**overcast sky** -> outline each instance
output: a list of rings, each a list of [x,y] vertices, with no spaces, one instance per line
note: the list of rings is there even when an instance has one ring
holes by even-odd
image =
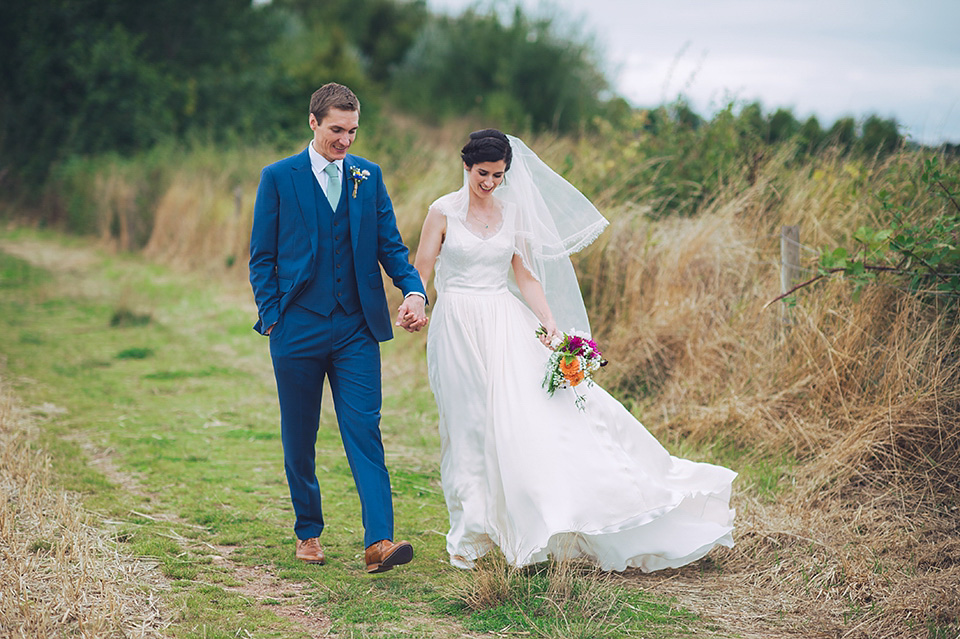
[[[637,106],[650,106],[672,101],[682,92],[697,112],[708,117],[731,101],[760,100],[767,111],[788,106],[800,120],[815,114],[825,127],[846,114],[861,118],[872,113],[897,119],[912,139],[932,145],[944,141],[960,142],[960,0],[643,0],[520,0],[531,13],[559,14],[567,24],[582,24],[582,32],[596,43],[617,91]],[[470,0],[427,0],[431,9],[456,14],[476,3]]]

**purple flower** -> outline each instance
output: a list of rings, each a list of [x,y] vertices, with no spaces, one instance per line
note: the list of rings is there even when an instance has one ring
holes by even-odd
[[[572,354],[580,354],[581,349],[583,345],[583,339],[577,336],[571,336],[569,339],[569,349]]]

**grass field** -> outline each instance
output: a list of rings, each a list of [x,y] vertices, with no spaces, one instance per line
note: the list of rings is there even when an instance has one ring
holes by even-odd
[[[329,564],[322,567],[302,565],[293,558],[292,514],[283,473],[275,391],[266,343],[250,329],[255,313],[247,288],[234,279],[198,278],[135,258],[110,255],[85,242],[28,231],[4,231],[0,237],[0,378],[7,408],[2,414],[3,488],[7,498],[0,529],[10,550],[3,563],[0,614],[2,636],[41,638],[66,636],[214,638],[241,637],[409,637],[530,636],[571,638],[700,636],[718,627],[663,595],[651,595],[621,576],[601,574],[585,566],[552,564],[515,572],[494,557],[469,576],[447,565],[444,545],[447,518],[439,484],[435,406],[425,379],[422,336],[402,335],[384,346],[384,440],[393,482],[398,537],[412,541],[418,554],[413,564],[373,578],[363,571],[359,504],[330,410],[325,411],[316,449],[328,523],[323,538]]]
[[[317,445],[329,525],[323,537],[331,565],[307,568],[293,561],[292,515],[282,470],[275,391],[266,343],[250,329],[255,314],[243,267],[258,166],[276,157],[262,148],[226,154],[210,148],[163,162],[162,180],[136,161],[90,165],[60,194],[98,221],[99,241],[82,240],[10,227],[0,231],[0,418],[0,548],[9,548],[0,567],[0,628],[22,638],[61,636],[63,629],[87,637],[138,636],[198,637],[667,637],[960,639],[960,501],[956,488],[960,470],[960,327],[953,298],[911,294],[896,278],[879,278],[856,301],[842,278],[805,289],[788,305],[766,308],[779,289],[778,235],[781,224],[801,225],[805,269],[815,269],[816,246],[842,246],[854,228],[889,223],[875,193],[887,189],[914,223],[953,213],[957,205],[924,185],[925,153],[906,151],[881,161],[849,158],[829,150],[798,164],[791,145],[772,150],[750,175],[731,157],[733,172],[690,216],[657,216],[657,186],[671,190],[674,182],[642,176],[633,156],[646,141],[613,134],[604,140],[537,138],[534,145],[554,167],[570,165],[570,180],[587,188],[612,224],[575,262],[596,335],[611,362],[601,379],[674,454],[735,469],[736,546],[675,572],[604,574],[582,565],[551,564],[514,572],[495,557],[467,575],[448,566],[443,555],[446,514],[439,488],[435,407],[424,377],[424,335],[401,335],[384,346],[384,438],[395,491],[397,534],[417,547],[415,564],[376,578],[363,574],[359,505],[329,410]],[[439,191],[457,186],[461,169],[449,156],[466,127],[407,131],[406,136],[427,143],[378,149],[405,239],[414,247],[424,211]],[[141,226],[151,231],[139,254],[132,237]],[[31,215],[1,210],[30,224]]]

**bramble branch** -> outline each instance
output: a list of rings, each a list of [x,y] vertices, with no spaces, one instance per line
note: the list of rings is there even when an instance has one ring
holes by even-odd
[[[791,295],[798,290],[812,284],[821,279],[838,272],[843,272],[847,269],[843,267],[835,267],[826,270],[816,276],[796,285],[787,291],[766,303],[762,310],[764,310],[776,302],[781,300]],[[894,267],[864,264],[865,270],[879,272],[911,273],[907,271]]]
[[[915,258],[935,276],[942,281],[949,284],[949,279],[944,276],[934,268],[934,267],[921,257],[909,249],[899,246],[891,239],[891,244],[904,254]]]
[[[811,284],[835,272],[845,270],[842,268],[833,268],[826,273],[822,273],[799,284],[798,284],[765,304],[762,310],[764,310],[776,302],[781,300],[789,296],[798,290]]]
[[[956,209],[960,212],[960,206],[954,197],[951,191],[943,184],[942,180],[937,179],[937,183],[939,187],[945,192],[947,197],[953,204]]]

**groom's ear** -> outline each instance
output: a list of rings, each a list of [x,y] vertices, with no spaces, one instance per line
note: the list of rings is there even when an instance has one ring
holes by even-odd
[[[314,113],[310,112],[308,119],[308,123],[311,129],[315,131],[319,124]]]

